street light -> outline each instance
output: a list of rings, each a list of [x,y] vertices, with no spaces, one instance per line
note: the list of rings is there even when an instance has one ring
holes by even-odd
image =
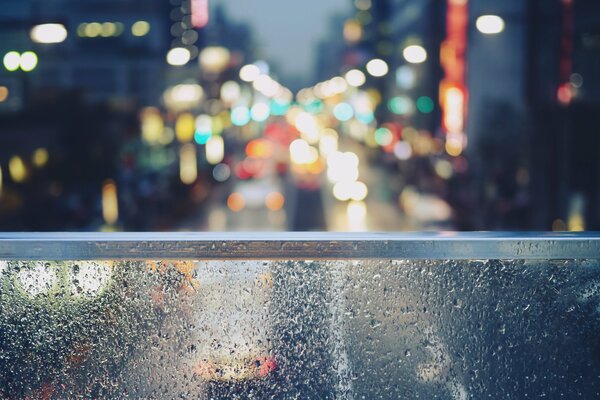
[[[30,37],[33,42],[38,43],[49,44],[60,43],[66,40],[68,33],[64,25],[57,23],[50,23],[44,24],[37,25],[32,28],[30,32]]]
[[[11,51],[7,53],[6,53],[3,59],[3,63],[5,68],[9,71],[12,72],[16,71],[19,67],[20,65],[20,61],[21,57],[19,53],[15,51]]]
[[[38,59],[37,54],[31,51],[27,51],[21,54],[15,51],[11,51],[6,53],[3,59],[3,63],[5,68],[10,72],[16,71],[20,68],[25,72],[29,72],[36,68],[38,63]]]
[[[38,63],[38,59],[37,54],[31,51],[27,51],[23,53],[22,53],[20,57],[20,66],[23,71],[28,72],[29,72],[36,68],[36,67]]]
[[[483,15],[478,17],[476,21],[476,26],[479,31],[484,34],[496,34],[500,33],[504,30],[505,24],[504,20],[500,17],[496,15]]]
[[[423,63],[427,58],[427,53],[424,47],[417,45],[411,45],[404,48],[403,52],[403,56],[408,63],[416,64]]]
[[[370,61],[369,61],[366,66],[367,72],[371,75],[375,77],[380,77],[384,76],[388,73],[389,69],[387,64],[384,60],[378,59],[374,59]]]
[[[167,54],[166,58],[168,63],[173,66],[182,66],[188,63],[191,58],[191,54],[189,50],[185,48],[180,47],[178,48],[174,48],[170,50]]]

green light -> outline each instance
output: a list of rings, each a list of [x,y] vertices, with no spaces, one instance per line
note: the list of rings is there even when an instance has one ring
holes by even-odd
[[[282,116],[286,114],[288,112],[290,105],[288,102],[286,102],[278,100],[272,100],[270,104],[271,112],[272,115],[277,116]]]
[[[418,110],[422,113],[426,114],[431,113],[434,109],[434,103],[432,99],[430,97],[426,96],[422,96],[417,99],[416,105]]]
[[[319,100],[315,100],[305,105],[304,106],[304,110],[312,114],[316,114],[322,112],[324,107],[323,101]]]
[[[388,108],[392,113],[400,115],[405,115],[410,114],[414,111],[414,107],[413,103],[411,99],[405,96],[400,96],[392,98],[388,101]]]
[[[380,128],[375,131],[374,136],[375,141],[378,145],[383,146],[389,145],[392,141],[393,139],[393,135],[391,131],[389,129],[385,128]]]
[[[352,107],[352,106],[347,103],[340,103],[335,107],[333,111],[334,115],[339,121],[344,122],[350,120],[354,115],[354,111]]]
[[[242,126],[247,125],[251,118],[250,111],[248,107],[242,106],[238,106],[233,109],[231,113],[231,120],[234,125],[238,126]]]

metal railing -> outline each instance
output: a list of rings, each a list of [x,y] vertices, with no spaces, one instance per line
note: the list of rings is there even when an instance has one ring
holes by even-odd
[[[338,233],[289,233],[123,233],[113,234],[91,233],[0,233],[0,259],[24,260],[115,259],[275,259],[282,260],[305,259],[469,259],[557,259],[594,258],[600,255],[600,233],[457,233],[453,232],[437,233],[366,233],[362,234]]]
[[[600,263],[600,235],[593,233],[563,234],[463,233],[375,234],[309,233],[148,233],[102,234],[81,233],[13,234],[0,234],[0,398],[257,398],[280,399],[441,398],[456,399],[545,397],[550,398],[595,398],[600,396]]]

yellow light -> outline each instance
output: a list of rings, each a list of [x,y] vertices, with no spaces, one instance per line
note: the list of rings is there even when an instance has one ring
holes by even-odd
[[[147,107],[142,111],[141,116],[141,123],[142,139],[146,142],[150,144],[154,144],[159,143],[162,139],[164,131],[164,124],[163,119],[158,109],[154,107]]]
[[[196,148],[194,144],[189,143],[182,146],[180,150],[180,178],[183,183],[189,185],[195,182],[197,178],[197,159]]]
[[[209,163],[213,165],[219,164],[223,160],[224,156],[224,142],[221,136],[212,136],[206,144],[205,153],[206,151],[206,158]]]
[[[102,31],[102,27],[100,23],[94,22],[93,22],[86,25],[85,24],[84,32],[85,36],[92,38],[96,37],[100,35]]]
[[[38,63],[38,59],[37,54],[31,51],[27,51],[27,52],[22,53],[20,57],[20,66],[23,71],[28,72],[29,72],[36,68],[36,67]]]
[[[167,63],[173,66],[182,66],[186,64],[190,61],[191,57],[191,53],[188,49],[179,47],[180,48],[174,48],[168,51],[166,58]]]
[[[261,74],[259,67],[253,64],[249,64],[244,66],[240,69],[240,74],[239,72],[240,79],[246,82],[252,82],[258,78]]]
[[[422,63],[427,60],[427,52],[422,46],[418,45],[411,45],[404,48],[403,52],[403,56],[407,62],[415,64]]]
[[[265,200],[265,204],[268,209],[272,211],[277,211],[284,207],[285,202],[285,198],[284,197],[281,193],[277,192],[271,192],[266,196]]]
[[[202,69],[207,72],[212,73],[220,73],[226,68],[230,61],[231,57],[229,50],[223,47],[217,46],[210,46],[212,47],[207,47],[202,50],[199,56],[199,62]]]
[[[79,37],[83,37],[87,36],[86,31],[87,23],[80,23],[78,26],[77,30],[77,34]]]
[[[102,24],[101,36],[104,37],[109,37],[114,36],[117,30],[116,26],[114,23],[110,22],[106,22]]]
[[[350,86],[356,87],[360,87],[361,86],[366,82],[366,78],[364,73],[362,71],[355,69],[349,71],[345,74],[345,78],[347,82]]]
[[[360,41],[363,36],[363,29],[361,24],[356,20],[349,20],[344,23],[343,34],[344,38],[347,42],[354,43]]]
[[[585,222],[583,216],[579,213],[577,213],[570,216],[569,217],[567,223],[569,232],[570,231],[584,231],[585,229]]]
[[[445,149],[448,154],[455,157],[459,156],[463,152],[463,147],[464,135],[460,133],[456,134],[449,132],[446,138]]]
[[[183,113],[177,118],[175,126],[175,131],[177,139],[181,143],[187,143],[193,140],[195,130],[195,121],[194,116],[190,113]]]
[[[0,103],[4,102],[8,97],[9,95],[9,91],[7,87],[5,86],[0,86]]]
[[[501,17],[494,15],[483,15],[478,17],[476,21],[476,26],[479,31],[484,34],[496,34],[501,33],[504,29],[505,25],[504,21]]]
[[[13,156],[9,161],[9,173],[13,181],[17,183],[23,182],[27,177],[27,170],[25,165],[21,157],[17,156]]]
[[[111,180],[108,180],[104,182],[102,189],[102,209],[103,217],[107,225],[111,225],[115,224],[118,220],[118,205],[117,188],[115,182]]]
[[[374,59],[370,61],[369,61],[366,66],[367,72],[371,75],[375,77],[380,77],[384,76],[388,73],[389,69],[387,64],[384,60],[378,59]]]
[[[132,25],[131,30],[132,34],[135,36],[139,37],[147,35],[150,31],[151,27],[149,22],[145,21],[137,21]]]
[[[64,41],[67,37],[68,33],[64,25],[56,23],[49,23],[47,24],[43,24],[37,25],[32,28],[30,32],[30,37],[33,42],[40,43],[45,43],[49,44],[54,43],[60,43]]]
[[[15,71],[19,68],[21,59],[21,57],[19,53],[15,51],[11,51],[7,53],[6,53],[3,59],[4,68],[11,72]]]
[[[444,91],[442,102],[442,106],[444,113],[443,117],[444,125],[449,132],[462,132],[464,125],[464,94],[459,88],[451,87]]]
[[[33,154],[32,160],[33,164],[37,167],[42,167],[47,164],[47,163],[49,159],[49,155],[48,151],[44,148],[37,148]]]

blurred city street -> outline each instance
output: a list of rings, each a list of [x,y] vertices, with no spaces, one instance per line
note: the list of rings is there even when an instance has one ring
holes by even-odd
[[[498,3],[490,0],[454,1],[335,0],[283,5],[274,0],[261,0],[251,5],[222,0],[118,0],[98,2],[10,0],[0,13],[0,229],[11,231],[92,231],[251,230],[290,231],[517,230],[577,231],[600,228],[598,153],[600,146],[595,119],[600,106],[600,85],[595,69],[598,57],[598,3],[590,0],[540,2],[513,0]]]

